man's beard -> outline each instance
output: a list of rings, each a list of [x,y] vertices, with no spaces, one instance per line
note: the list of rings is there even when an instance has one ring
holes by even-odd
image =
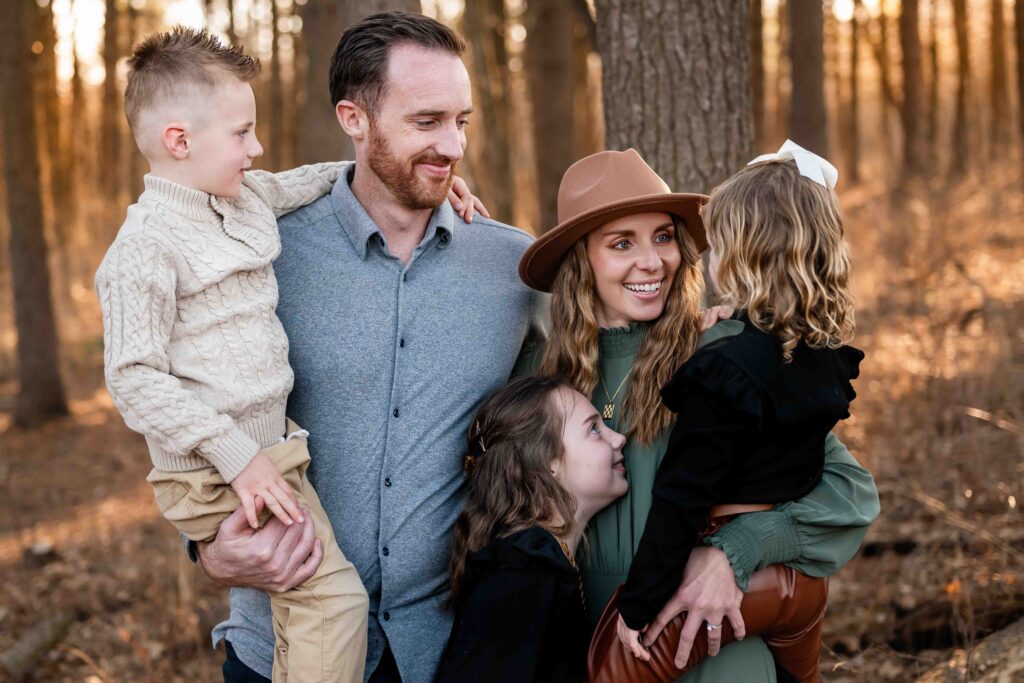
[[[368,162],[372,171],[399,201],[403,206],[411,210],[434,209],[445,200],[453,182],[458,161],[426,151],[413,158],[407,167],[393,153],[385,137],[381,135],[375,124],[371,122],[368,145]],[[416,165],[423,162],[442,165],[450,164],[449,172],[446,178],[426,181],[416,175]]]

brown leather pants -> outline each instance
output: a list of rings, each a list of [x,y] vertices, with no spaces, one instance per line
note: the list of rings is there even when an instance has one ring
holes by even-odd
[[[817,682],[819,678],[819,658],[821,642],[821,629],[827,601],[827,579],[808,577],[793,569],[780,565],[774,565],[753,574],[741,605],[741,612],[748,635],[760,635],[769,647],[777,663],[802,682]],[[702,660],[708,652],[707,632],[703,628],[698,634],[685,667],[680,669],[675,666],[674,659],[686,614],[675,617],[650,647],[651,661],[645,662],[634,657],[618,639],[616,632],[618,612],[615,606],[618,596],[618,589],[612,596],[602,613],[591,642],[588,654],[588,670],[590,683],[672,683]],[[727,619],[722,626],[722,647],[736,640],[730,625]]]

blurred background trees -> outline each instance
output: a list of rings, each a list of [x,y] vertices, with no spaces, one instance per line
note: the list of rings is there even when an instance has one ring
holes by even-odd
[[[745,3],[681,3],[671,0],[163,0],[23,0],[21,43],[6,43],[5,115],[19,133],[8,144],[8,218],[0,226],[11,241],[0,263],[18,302],[33,296],[32,315],[46,317],[45,268],[27,265],[15,250],[48,251],[60,300],[86,300],[98,257],[115,232],[125,206],[138,194],[146,167],[131,138],[121,111],[126,59],[134,43],[147,33],[180,22],[204,25],[260,57],[265,66],[256,85],[266,169],[351,156],[351,146],[337,128],[328,94],[328,64],[338,36],[353,21],[382,9],[424,10],[459,28],[470,39],[466,59],[472,73],[476,108],[463,173],[496,216],[537,233],[557,223],[557,187],[563,171],[575,160],[602,148],[636,147],[676,190],[708,191],[756,153],[771,150],[787,137],[834,159],[844,170],[844,183],[879,182],[896,189],[910,182],[962,179],[978,165],[1019,157],[1024,96],[1022,0],[751,0]],[[30,321],[24,312],[18,320],[40,349],[56,345],[45,341],[47,323]],[[14,362],[13,335],[0,342],[0,373]],[[57,397],[56,382],[39,382]]]
[[[466,59],[472,73],[476,108],[463,173],[496,216],[537,233],[557,223],[557,186],[570,163],[601,148],[636,147],[675,189],[706,192],[758,152],[770,150],[788,137],[835,160],[844,170],[844,183],[882,182],[895,188],[910,182],[961,179],[978,165],[1018,158],[1022,136],[1024,0],[751,0],[747,3],[683,3],[665,0],[230,0],[26,0],[4,9],[24,25],[17,42],[6,42],[5,117],[18,133],[7,144],[7,218],[0,226],[9,239],[0,267],[18,303],[33,298],[17,320],[38,350],[48,348],[46,269],[17,255],[27,250],[40,260],[48,249],[58,299],[87,299],[92,271],[119,223],[124,207],[138,194],[146,164],[134,145],[121,112],[126,60],[133,44],[147,33],[181,22],[205,25],[260,57],[265,66],[256,85],[266,169],[351,156],[351,145],[338,130],[328,96],[328,64],[338,36],[351,22],[380,9],[424,10],[459,28],[470,39]],[[13,334],[0,344],[0,372],[14,364]],[[25,419],[51,401],[26,398]],[[59,405],[56,381],[37,383]],[[51,370],[60,366],[50,358],[40,365]]]

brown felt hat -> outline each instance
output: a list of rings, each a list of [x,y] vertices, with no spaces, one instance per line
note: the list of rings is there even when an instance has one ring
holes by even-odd
[[[591,231],[612,220],[631,214],[651,212],[664,212],[680,217],[699,252],[707,248],[707,242],[699,210],[708,197],[702,194],[672,193],[666,183],[644,161],[635,149],[623,151],[603,151],[584,158],[567,169],[560,184],[558,198],[558,225],[543,234],[525,252],[519,264],[519,273],[522,280],[533,289],[549,292],[564,258],[576,242]]]

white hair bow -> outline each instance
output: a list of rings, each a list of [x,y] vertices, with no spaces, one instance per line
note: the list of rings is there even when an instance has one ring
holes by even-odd
[[[802,176],[806,177],[817,183],[830,189],[834,189],[838,179],[838,171],[830,162],[795,143],[787,139],[777,152],[761,155],[749,162],[747,166],[768,161],[784,161],[793,160]]]

